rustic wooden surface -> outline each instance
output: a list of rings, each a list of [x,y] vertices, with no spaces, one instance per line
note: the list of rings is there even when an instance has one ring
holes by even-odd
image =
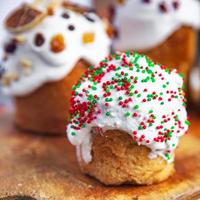
[[[95,180],[82,174],[79,169],[76,162],[74,149],[67,141],[65,137],[45,137],[18,131],[13,127],[11,117],[9,115],[0,117],[0,200],[35,200],[44,200],[48,199],[53,200],[88,200],[92,199],[99,200],[120,200],[149,199],[153,200],[168,199],[200,199],[200,118],[193,117],[191,128],[189,134],[184,137],[177,152],[176,161],[176,174],[172,177],[163,183],[151,186],[142,186],[138,187],[134,186],[106,187]]]

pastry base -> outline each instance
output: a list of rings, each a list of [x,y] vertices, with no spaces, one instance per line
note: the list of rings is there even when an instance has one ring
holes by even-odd
[[[163,158],[159,157],[155,159],[149,159],[148,156],[150,151],[147,147],[143,146],[139,146],[133,142],[132,137],[129,135],[127,133],[115,130],[110,130],[101,135],[98,133],[94,133],[92,138],[93,142],[92,151],[92,155],[93,159],[88,165],[82,160],[80,159],[79,163],[82,171],[87,174],[91,175],[103,183],[107,185],[119,185],[129,183],[127,184],[149,185],[163,181],[173,174],[174,170],[174,163],[168,164]]]
[[[70,74],[69,74],[62,80],[54,82],[47,83],[37,90],[31,94],[27,96],[19,97],[14,97],[15,111],[15,122],[17,126],[22,129],[45,134],[61,134],[65,133],[67,121],[69,106],[71,95],[72,87],[86,70],[88,65],[85,61],[81,60],[76,65],[73,69]]]

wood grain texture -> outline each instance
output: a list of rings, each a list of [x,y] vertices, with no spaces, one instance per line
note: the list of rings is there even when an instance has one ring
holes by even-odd
[[[23,200],[21,199],[31,200],[35,199],[40,200],[83,200],[132,200],[137,199],[141,200],[150,199],[154,200],[161,199],[200,199],[200,141],[198,137],[200,130],[200,119],[195,117],[194,120],[194,125],[191,125],[190,134],[185,136],[181,142],[180,146],[177,151],[176,162],[176,172],[174,176],[162,183],[151,186],[131,186],[109,187],[104,186],[94,179],[84,175],[80,171],[76,161],[74,148],[68,143],[65,136],[53,136],[49,137],[45,136],[33,135],[23,132],[17,131],[12,125],[12,121],[9,115],[0,117],[0,200]]]

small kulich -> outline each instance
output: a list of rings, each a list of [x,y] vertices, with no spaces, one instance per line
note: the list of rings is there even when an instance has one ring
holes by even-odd
[[[9,95],[13,98],[15,106],[15,123],[19,128],[43,134],[64,134],[65,132],[69,108],[70,98],[72,91],[72,87],[87,69],[91,65],[95,65],[110,53],[111,39],[108,32],[109,26],[97,15],[91,11],[75,5],[71,6],[67,4],[52,5],[52,4],[44,6],[40,5],[25,4],[10,13],[5,22],[5,26],[8,33],[3,39],[5,59],[1,62],[4,70],[0,72],[2,87],[5,94]],[[44,11],[39,7],[44,7]]]

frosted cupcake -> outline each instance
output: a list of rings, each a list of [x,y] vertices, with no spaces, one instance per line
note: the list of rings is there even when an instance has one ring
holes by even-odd
[[[200,16],[199,12],[200,8],[200,3],[196,0],[166,0],[162,1],[158,0],[129,0],[122,2],[116,9],[116,14],[114,18],[114,22],[119,36],[114,40],[114,49],[119,51],[136,50],[149,56],[158,62],[171,68],[177,67],[179,71],[186,74],[193,63],[196,51],[196,29],[200,29]]]
[[[187,115],[185,107],[185,99],[183,89],[183,82],[182,78],[175,70],[171,71],[160,65],[153,62],[143,55],[128,53],[119,55],[115,55],[104,60],[97,66],[89,69],[74,88],[73,95],[71,101],[71,118],[67,128],[68,137],[71,143],[76,146],[78,160],[82,171],[96,178],[106,185],[119,185],[124,183],[139,184],[150,184],[157,183],[166,179],[174,173],[174,162],[175,150],[179,142],[180,137],[187,131],[188,127]]]
[[[4,43],[4,50],[5,54],[2,63],[5,70],[1,80],[3,91],[8,95],[13,97],[16,109],[15,116],[15,122],[21,128],[33,131],[48,133],[65,133],[66,117],[68,113],[69,101],[72,87],[86,70],[88,65],[97,63],[109,53],[110,49],[110,40],[103,22],[96,14],[89,12],[82,8],[66,3],[56,5],[54,4],[37,4],[31,5],[23,5],[8,16],[5,22],[7,33]]]

